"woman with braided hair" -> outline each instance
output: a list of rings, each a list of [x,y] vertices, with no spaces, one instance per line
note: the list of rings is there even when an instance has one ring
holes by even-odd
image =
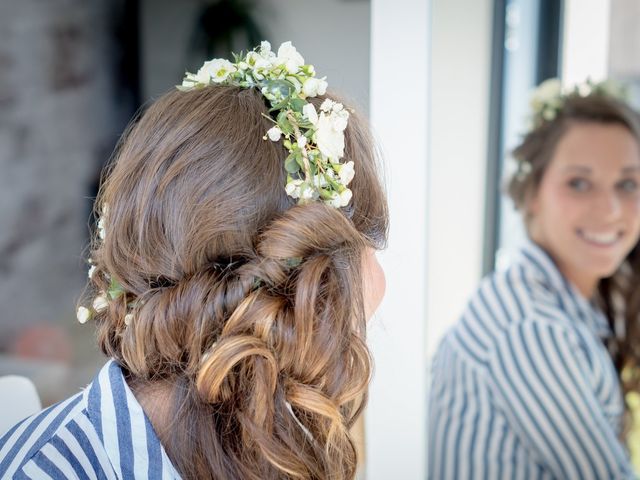
[[[508,268],[487,276],[469,302],[461,319],[446,335],[434,360],[429,409],[430,427],[429,467],[432,479],[457,478],[499,479],[528,478],[561,479],[636,479],[628,453],[624,394],[640,391],[640,328],[639,321],[640,237],[640,115],[628,105],[614,83],[588,83],[564,92],[556,79],[541,84],[533,99],[533,126],[513,153],[518,166],[507,191],[523,214],[528,239]]]
[[[111,359],[85,391],[18,424],[0,440],[0,478],[44,478],[350,479],[355,476],[357,456],[350,430],[365,404],[372,363],[365,341],[366,322],[378,306],[384,291],[384,277],[373,252],[386,244],[387,208],[373,145],[364,121],[351,110],[324,96],[326,85],[288,42],[275,55],[265,41],[259,48],[232,62],[218,59],[207,63],[195,74],[187,74],[183,85],[159,98],[127,130],[105,175],[96,203],[102,217],[91,253],[90,286],[77,316],[96,321],[99,346]]]

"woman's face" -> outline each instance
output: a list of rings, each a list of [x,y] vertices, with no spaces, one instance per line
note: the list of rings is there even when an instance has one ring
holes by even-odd
[[[530,224],[529,230],[532,240],[544,248],[554,259],[562,273],[587,297],[591,296],[599,280],[612,275],[638,241],[640,234],[640,150],[637,142],[627,128],[617,124],[603,124],[592,122],[572,125],[558,143],[556,150],[544,174],[537,192],[529,203]]]
[[[364,300],[365,314],[368,321],[371,318],[377,309],[381,302],[385,292],[386,286],[385,276],[383,270],[376,257],[376,250],[372,248],[367,248],[364,253],[362,267],[364,295]]]

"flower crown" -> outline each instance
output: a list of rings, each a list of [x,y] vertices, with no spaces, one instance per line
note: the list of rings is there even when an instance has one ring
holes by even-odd
[[[263,41],[260,46],[244,55],[234,55],[234,63],[224,59],[214,59],[206,62],[195,74],[187,72],[179,90],[187,91],[217,84],[233,85],[248,88],[258,88],[271,105],[270,113],[276,117],[266,116],[275,125],[268,130],[263,138],[276,142],[284,138],[283,144],[289,152],[284,164],[287,175],[286,193],[302,204],[319,200],[335,208],[347,206],[353,195],[348,186],[354,176],[354,162],[350,161],[344,163],[340,161],[344,155],[344,134],[349,118],[349,112],[342,104],[329,99],[324,100],[318,111],[306,98],[324,95],[328,86],[325,78],[316,78],[314,66],[303,63],[304,59],[290,42],[283,43],[276,54],[272,52],[269,42]],[[90,307],[79,306],[76,313],[79,322],[84,323],[107,308],[110,302],[126,294],[117,280],[105,274],[110,283],[107,292],[102,292],[94,298]],[[108,205],[103,205],[97,227],[100,240],[105,238],[105,222],[108,215]],[[124,323],[128,326],[132,321],[136,302],[128,303]],[[90,267],[88,273],[90,280],[95,274],[95,268],[89,259]]]
[[[553,121],[561,111],[567,99],[577,97],[587,97],[593,95],[598,95],[611,97],[623,101],[629,101],[627,89],[622,85],[610,79],[599,82],[595,82],[589,79],[582,83],[569,87],[562,87],[561,81],[557,78],[552,78],[544,81],[534,90],[531,96],[530,104],[532,111],[532,129],[540,126],[545,122]]]
[[[551,78],[544,81],[533,90],[530,100],[531,114],[529,127],[527,132],[531,132],[546,123],[555,120],[564,107],[565,103],[569,98],[584,97],[595,95],[610,97],[625,102],[629,100],[628,90],[622,84],[610,79],[599,82],[595,82],[589,79],[582,83],[576,84],[570,87],[563,87],[559,78]],[[518,180],[523,181],[532,170],[531,164],[525,160],[518,160],[516,176]]]
[[[301,204],[319,200],[336,208],[347,206],[353,195],[348,186],[354,175],[354,165],[352,161],[341,163],[344,152],[344,134],[349,118],[349,111],[340,103],[325,98],[318,111],[307,99],[325,94],[327,87],[326,77],[316,79],[314,67],[306,63],[291,42],[285,42],[279,48],[277,54],[271,51],[271,44],[264,40],[260,46],[245,54],[234,55],[234,62],[224,59],[214,59],[205,62],[196,74],[187,72],[181,85],[176,87],[183,92],[218,84],[231,85],[247,88],[257,88],[271,104],[270,116],[264,115],[275,124],[262,138],[276,142],[284,138],[283,143],[289,154],[283,162],[287,174],[286,193]]]

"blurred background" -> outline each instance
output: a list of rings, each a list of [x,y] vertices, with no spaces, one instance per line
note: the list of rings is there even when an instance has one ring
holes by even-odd
[[[520,220],[501,193],[502,178],[510,169],[508,153],[526,128],[529,92],[540,81],[557,75],[566,83],[612,77],[628,82],[636,99],[640,96],[640,3],[636,0],[301,0],[0,0],[0,374],[21,374],[33,379],[45,406],[57,401],[85,386],[105,360],[96,349],[91,324],[77,324],[74,305],[87,280],[85,252],[93,222],[91,210],[101,171],[131,116],[141,107],[180,82],[185,70],[195,71],[205,59],[252,47],[265,38],[275,47],[290,39],[309,63],[358,109],[368,114],[385,159],[392,223],[389,247],[380,257],[387,274],[387,296],[371,327],[371,345],[377,365],[366,417],[366,479],[426,478],[426,403],[429,360],[442,334],[457,318],[482,275],[504,263],[523,235]]]

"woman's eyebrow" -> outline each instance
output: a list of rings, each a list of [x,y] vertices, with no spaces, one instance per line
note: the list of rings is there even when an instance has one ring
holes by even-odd
[[[567,165],[569,166],[565,166],[563,170],[569,172],[569,171],[578,172],[586,174],[590,174],[592,173],[592,169],[590,167],[581,165]]]
[[[640,164],[636,164],[632,165],[626,166],[622,168],[622,173],[636,173],[640,172]]]

